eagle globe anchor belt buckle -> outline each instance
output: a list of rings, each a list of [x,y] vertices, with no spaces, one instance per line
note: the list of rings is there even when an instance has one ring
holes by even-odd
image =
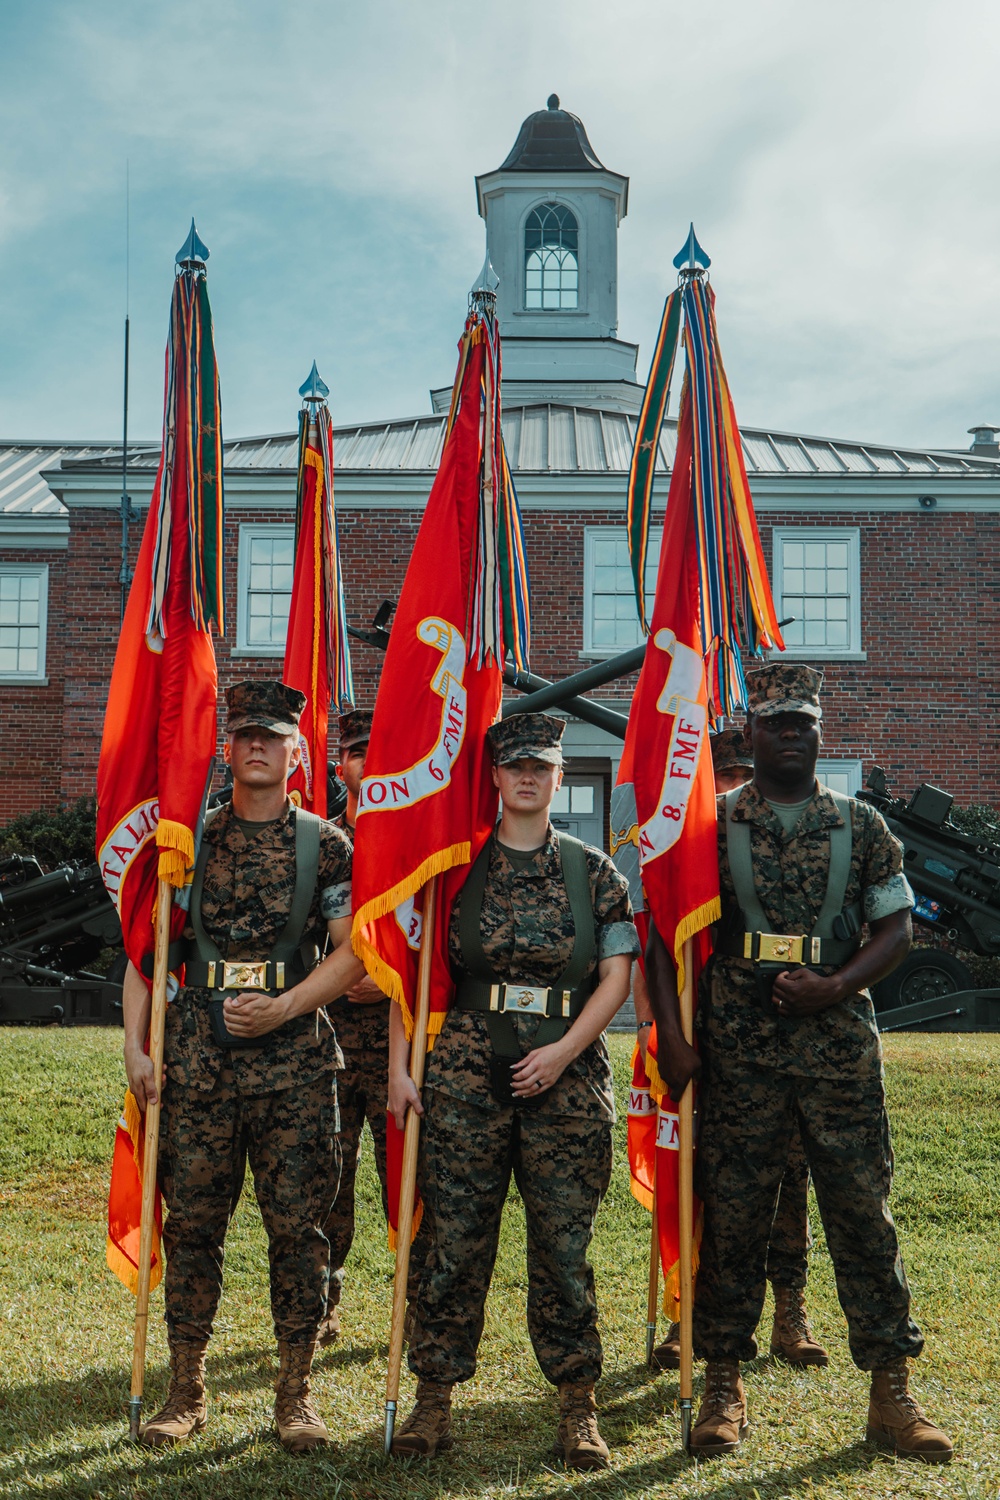
[[[747,932],[744,936],[743,956],[758,964],[783,963],[798,965],[820,964],[821,940],[801,935],[790,935],[759,932]]]
[[[559,1008],[555,1013],[567,1020],[570,1015],[571,991],[512,984],[495,984],[490,987],[490,1011],[505,1013],[550,1015],[550,997],[555,1000]]]
[[[222,990],[247,991],[256,990],[285,989],[285,963],[276,961],[272,966],[266,961],[254,961],[236,962],[217,961],[208,963],[207,987]],[[273,967],[274,975],[272,983],[268,983],[268,967]]]

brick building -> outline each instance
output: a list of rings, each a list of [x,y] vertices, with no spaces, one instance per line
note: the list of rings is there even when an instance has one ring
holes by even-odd
[[[928,778],[965,800],[1000,803],[999,676],[993,645],[1000,622],[1000,457],[994,428],[978,428],[970,450],[933,452],[750,429],[743,432],[746,463],[781,616],[796,617],[787,634],[790,653],[824,669],[827,681],[823,772],[834,785],[853,791],[877,761],[901,793]],[[501,274],[498,308],[504,340],[504,433],[523,512],[531,578],[535,673],[560,678],[638,643],[624,529],[625,485],[641,391],[636,375],[637,348],[617,339],[617,228],[627,208],[628,178],[603,168],[580,123],[553,99],[528,119],[502,167],[476,180],[490,258]],[[0,818],[93,791],[101,724],[119,619],[121,454],[113,446],[4,443],[0,453]],[[383,599],[397,597],[443,439],[448,391],[434,391],[428,414],[336,430],[336,488],[350,623],[366,625]],[[274,671],[282,655],[290,584],[297,445],[291,432],[225,443],[228,637],[218,648],[222,683]],[[573,719],[565,737],[572,764],[561,822],[597,843],[621,744]],[[143,520],[157,464],[156,447],[138,445],[129,454],[128,489]],[[379,652],[353,643],[359,702],[371,703],[378,684]],[[667,423],[661,439],[657,501],[665,503],[675,430]],[[621,682],[593,696],[625,709],[631,683]],[[132,562],[142,527],[131,527]]]

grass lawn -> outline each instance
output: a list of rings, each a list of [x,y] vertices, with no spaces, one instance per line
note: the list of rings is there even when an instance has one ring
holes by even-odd
[[[341,1497],[345,1500],[522,1495],[537,1500],[661,1496],[762,1500],[766,1497],[998,1496],[1000,1492],[1000,1254],[1000,1037],[932,1035],[886,1037],[887,1071],[897,1159],[894,1207],[927,1352],[915,1369],[918,1394],[957,1441],[956,1462],[943,1470],[888,1458],[863,1442],[867,1381],[851,1364],[821,1232],[813,1254],[809,1301],[818,1334],[832,1350],[829,1370],[798,1374],[762,1358],[745,1370],[753,1426],[740,1455],[697,1466],[679,1452],[675,1377],[653,1374],[642,1365],[649,1219],[629,1195],[622,1119],[613,1184],[602,1213],[594,1251],[607,1362],[599,1394],[602,1429],[612,1449],[612,1469],[600,1475],[567,1475],[550,1455],[557,1403],[534,1363],[524,1326],[524,1238],[519,1201],[509,1202],[476,1380],[458,1389],[455,1450],[426,1466],[384,1460],[381,1452],[387,1324],[392,1274],[369,1151],[359,1173],[360,1224],[342,1307],[343,1336],[318,1362],[315,1393],[336,1442],[324,1457],[293,1460],[276,1445],[271,1414],[274,1360],[262,1229],[252,1197],[245,1197],[228,1241],[225,1291],[209,1359],[210,1421],[205,1437],[171,1453],[147,1454],[126,1441],[133,1300],[104,1268],[106,1179],[123,1080],[119,1031],[2,1029],[0,1033],[0,1495],[87,1497]],[[161,1292],[152,1309],[145,1410],[154,1410],[166,1386]],[[630,1042],[617,1037],[612,1044],[624,1099]],[[405,1373],[401,1406],[412,1396],[413,1379]]]

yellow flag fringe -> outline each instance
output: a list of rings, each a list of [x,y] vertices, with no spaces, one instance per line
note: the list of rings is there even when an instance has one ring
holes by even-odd
[[[156,829],[156,843],[160,851],[158,866],[158,878],[177,888],[183,887],[187,872],[194,864],[194,839],[192,831],[182,823],[161,818]]]
[[[422,1199],[418,1199],[414,1207],[411,1228],[411,1246],[419,1230],[423,1216],[424,1208]],[[396,1252],[398,1240],[398,1232],[390,1223],[387,1228],[388,1246],[391,1251]]]

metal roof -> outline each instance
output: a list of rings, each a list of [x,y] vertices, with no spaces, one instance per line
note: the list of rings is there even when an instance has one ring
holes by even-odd
[[[624,473],[629,470],[637,420],[633,414],[556,403],[507,406],[502,420],[510,468],[519,473]],[[747,428],[741,430],[748,475],[921,476],[1000,473],[1000,459],[967,453],[905,448]],[[405,420],[335,428],[335,463],[338,471],[434,471],[439,459],[447,419],[442,413]],[[232,441],[224,444],[227,471],[296,467],[296,435],[290,434]],[[676,422],[668,418],[661,431],[657,468],[666,472],[672,463],[676,442]],[[139,463],[156,463],[155,455]]]
[[[57,515],[65,513],[65,507],[53,494],[41,476],[41,470],[52,468],[62,463],[95,460],[121,462],[121,446],[112,443],[94,444],[68,444],[56,441],[4,443],[0,440],[0,513],[7,515]]]
[[[571,171],[605,171],[589,141],[585,128],[579,118],[561,108],[558,96],[554,94],[549,97],[546,109],[535,112],[524,120],[514,145],[499,170],[504,171],[550,172]]]
[[[993,456],[886,446],[744,427],[741,434],[748,476],[833,477],[1000,475],[1000,460]],[[635,415],[583,406],[538,403],[506,408],[503,421],[509,463],[516,474],[626,474],[630,464],[636,424]],[[335,428],[335,462],[338,473],[433,473],[438,465],[446,424],[445,414],[436,414],[401,420]],[[113,444],[0,443],[0,515],[59,515],[65,510],[41,476],[60,465],[105,470],[120,467],[121,449]],[[228,473],[295,471],[297,464],[297,432],[225,441],[225,468]],[[156,470],[160,444],[143,444],[129,450],[129,471]],[[677,423],[668,419],[661,432],[656,469],[665,473],[673,461]]]

